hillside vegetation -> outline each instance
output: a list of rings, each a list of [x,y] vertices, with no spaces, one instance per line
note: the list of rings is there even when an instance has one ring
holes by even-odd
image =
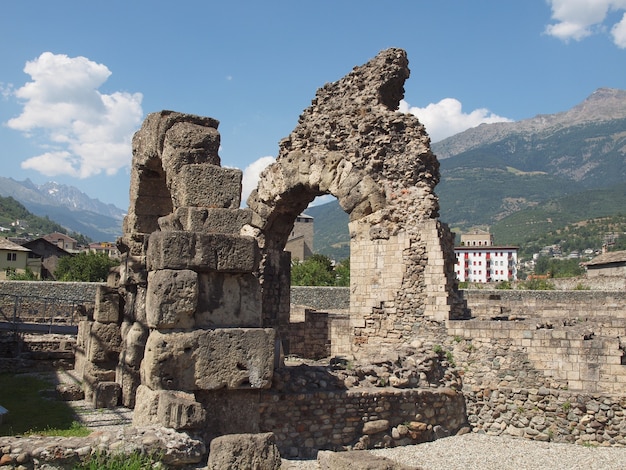
[[[19,236],[25,233],[32,234],[35,238],[53,232],[67,233],[66,229],[59,224],[46,217],[40,217],[36,216],[30,212],[20,203],[11,197],[0,197],[0,226],[10,230],[3,235],[14,236]]]

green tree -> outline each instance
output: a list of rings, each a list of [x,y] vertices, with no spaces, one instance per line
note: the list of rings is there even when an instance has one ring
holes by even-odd
[[[332,262],[326,255],[316,254],[302,262],[294,260],[291,267],[291,284],[297,286],[331,286],[335,285],[335,276],[332,265]]]
[[[106,281],[110,268],[118,265],[120,262],[110,258],[104,253],[82,252],[76,255],[60,258],[55,272],[55,276],[58,280],[63,281],[96,282],[102,282]]]
[[[335,267],[335,278],[336,280],[335,285],[344,287],[350,285],[350,259],[346,258]]]
[[[39,279],[31,269],[27,267],[24,273],[16,273],[15,269],[11,268],[7,271],[6,276],[8,280],[34,281]]]

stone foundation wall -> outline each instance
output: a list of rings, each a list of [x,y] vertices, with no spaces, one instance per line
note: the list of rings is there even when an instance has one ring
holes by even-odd
[[[309,307],[324,311],[348,310],[350,307],[350,287],[331,287],[309,286],[292,286],[290,292],[291,304],[296,305],[300,305]]]
[[[318,359],[329,357],[331,353],[330,328],[330,316],[325,312],[318,312],[306,309],[304,311],[304,321],[291,322],[289,325],[288,336],[287,340],[283,342],[284,353],[288,355],[294,355],[307,358]]]
[[[21,296],[32,296],[81,301],[88,303],[93,303],[95,298],[97,287],[105,283],[67,282],[38,281],[0,281],[0,294],[5,294]]]
[[[465,425],[465,405],[462,394],[450,389],[417,389],[403,390],[390,388],[356,391],[327,391],[311,393],[277,393],[273,391],[262,391],[261,396],[260,432],[274,432],[281,455],[291,457],[315,457],[317,450],[339,450],[346,446],[361,448],[384,447],[419,443],[454,434]]]
[[[550,441],[572,443],[587,445],[602,445],[626,446],[626,396],[609,396],[597,394],[587,394],[544,388],[524,389],[504,387],[495,390],[487,389],[464,392],[466,398],[468,418],[474,432],[485,432],[491,435],[507,435],[541,441]]]
[[[626,291],[564,290],[507,290],[467,289],[462,292],[471,313],[472,318],[491,318],[497,316],[503,316],[524,318],[533,317],[587,318],[610,316],[617,318],[626,318]]]

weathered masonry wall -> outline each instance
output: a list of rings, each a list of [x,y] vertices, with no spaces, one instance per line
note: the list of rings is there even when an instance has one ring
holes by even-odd
[[[279,393],[264,390],[261,394],[260,432],[273,431],[282,455],[292,457],[314,457],[318,450],[336,450],[349,445],[365,448],[400,445],[408,445],[427,441],[455,433],[465,425],[465,405],[462,394],[450,389],[414,389],[404,390],[388,388],[368,391],[331,391],[300,393]]]
[[[551,441],[573,443],[585,445],[609,445],[626,446],[626,396],[609,396],[601,394],[589,394],[544,388],[526,388],[502,387],[497,389],[463,390],[466,398],[468,420],[474,432],[485,432],[491,435],[507,435],[541,441]]]
[[[87,303],[93,303],[95,299],[97,289],[99,285],[106,285],[102,283],[72,282],[36,281],[0,281],[0,294],[4,294],[22,296],[33,296],[74,300],[81,300]]]
[[[450,321],[448,327],[448,333],[455,338],[471,342],[476,357],[493,355],[496,345],[506,351],[506,358],[492,361],[492,375],[481,375],[478,386],[493,387],[503,371],[512,378],[508,381],[517,385],[535,387],[539,384],[549,387],[593,393],[624,393],[626,389],[626,363],[624,359],[624,350],[620,349],[619,336],[626,334],[626,320],[606,318],[593,322],[567,322],[566,326],[555,321],[547,324],[538,324],[536,319],[525,321]],[[530,384],[528,378],[532,374],[533,378]],[[516,362],[510,361],[515,356]],[[481,348],[485,354],[480,354]]]
[[[566,318],[589,318],[607,316],[611,316],[615,318],[626,318],[626,290],[613,291],[571,290],[496,290],[470,289],[463,291],[463,295],[467,302],[472,318],[489,318],[500,315],[522,318],[527,317],[549,317],[554,316]]]

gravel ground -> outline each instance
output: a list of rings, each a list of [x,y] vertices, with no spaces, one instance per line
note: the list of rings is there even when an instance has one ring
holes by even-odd
[[[417,445],[387,449],[370,450],[373,454],[385,457],[408,466],[418,467],[423,470],[545,470],[614,470],[626,468],[626,448],[606,447],[586,447],[577,445],[540,442],[523,439],[481,434],[466,434]],[[284,460],[282,470],[309,470],[320,469],[316,461],[291,461]]]

